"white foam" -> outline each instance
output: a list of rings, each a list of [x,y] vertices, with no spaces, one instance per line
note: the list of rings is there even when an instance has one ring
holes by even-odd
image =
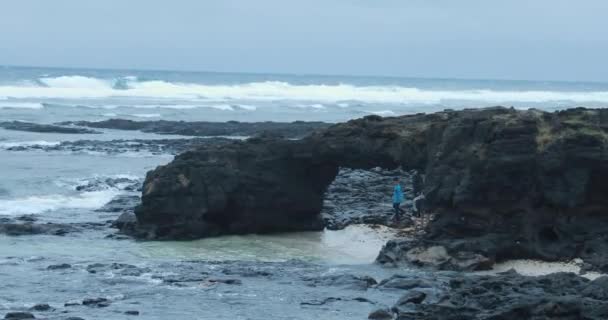
[[[578,274],[581,272],[581,268],[583,261],[579,259],[575,259],[574,261],[568,262],[547,262],[532,260],[512,260],[496,264],[491,272],[480,272],[483,273],[493,273],[504,272],[512,269],[520,274],[530,276],[538,276],[561,272],[569,272]],[[601,276],[603,276],[603,274],[593,272],[587,273],[581,275],[592,280]]]
[[[22,147],[43,146],[56,146],[60,144],[62,142],[54,141],[48,141],[40,140],[38,141],[29,141],[7,142],[1,142],[0,145],[0,149],[4,149],[16,147]]]
[[[100,207],[107,203],[120,193],[118,190],[103,190],[101,191],[87,192],[72,196],[59,194],[49,195],[32,196],[21,198],[0,200],[0,215],[38,214],[49,211],[61,209],[72,209],[76,208],[95,209]]]
[[[502,91],[485,89],[449,90],[433,90],[391,85],[387,86],[358,86],[347,84],[324,85],[326,84],[298,85],[276,81],[256,82],[234,85],[210,85],[190,83],[174,83],[163,81],[138,81],[132,78],[127,80],[123,88],[114,88],[115,80],[108,80],[79,76],[65,76],[53,78],[40,78],[41,86],[33,83],[0,86],[0,98],[10,97],[23,99],[42,98],[75,99],[123,97],[128,98],[143,98],[159,100],[220,101],[237,100],[260,101],[310,101],[326,103],[342,103],[346,101],[356,101],[374,103],[419,104],[438,104],[453,101],[489,103],[535,103],[560,102],[583,103],[587,102],[608,103],[608,91],[554,91],[532,90],[520,91],[508,90]],[[184,108],[184,105],[173,105],[174,108]],[[187,108],[202,107],[187,104]]]
[[[258,107],[250,105],[244,105],[240,104],[236,106],[239,110],[240,109],[248,111],[256,111]]]
[[[141,118],[157,118],[162,116],[161,114],[153,113],[149,114],[131,114],[130,116]]]
[[[211,108],[224,111],[234,111],[234,108],[230,105],[224,104],[220,104],[218,105],[214,105],[208,106]]]
[[[377,115],[382,116],[388,116],[395,115],[395,112],[391,110],[380,110],[378,111],[365,111],[368,113]]]
[[[326,107],[324,105],[320,104],[297,104],[292,107],[304,109],[312,109],[319,110],[326,109]]]
[[[102,114],[102,116],[107,117],[117,117],[117,114],[115,113],[104,113],[106,114]]]
[[[29,109],[42,109],[45,107],[40,103],[20,102],[4,102],[0,103],[0,109]]]

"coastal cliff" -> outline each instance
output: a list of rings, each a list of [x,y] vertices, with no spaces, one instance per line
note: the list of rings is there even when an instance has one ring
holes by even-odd
[[[137,222],[136,235],[153,239],[189,239],[227,234],[256,233],[301,230],[318,230],[324,227],[320,214],[326,189],[335,178],[340,168],[367,169],[373,168],[417,170],[424,175],[422,190],[426,194],[428,210],[437,215],[423,238],[412,241],[395,240],[387,243],[377,261],[389,265],[412,263],[446,269],[485,269],[497,261],[515,258],[535,258],[553,261],[581,257],[594,269],[608,270],[605,257],[608,230],[607,199],[604,195],[608,185],[608,111],[597,109],[573,109],[552,113],[535,110],[524,111],[504,108],[489,109],[453,111],[388,118],[370,116],[322,129],[300,140],[288,140],[275,136],[259,136],[246,141],[205,147],[178,155],[174,161],[148,173],[144,185],[141,204],[136,210]],[[430,250],[441,253],[429,261],[419,258]]]

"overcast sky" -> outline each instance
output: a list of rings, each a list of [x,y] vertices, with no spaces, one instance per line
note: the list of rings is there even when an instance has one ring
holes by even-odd
[[[0,0],[0,65],[22,65],[111,68],[196,70],[250,72],[419,76],[428,77],[608,81],[608,0],[598,0],[355,0]]]

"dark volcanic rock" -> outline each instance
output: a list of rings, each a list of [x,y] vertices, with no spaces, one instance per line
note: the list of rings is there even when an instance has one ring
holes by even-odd
[[[448,263],[439,263],[436,268],[479,269],[498,261],[515,258],[528,258],[555,261],[581,257],[595,269],[608,270],[608,201],[605,192],[608,186],[608,109],[575,109],[552,113],[499,108],[478,110],[448,111],[432,114],[385,118],[371,116],[330,127],[297,141],[263,137],[216,147],[204,147],[177,157],[173,162],[149,173],[144,184],[142,205],[135,211],[143,234],[152,238],[193,238],[229,233],[263,232],[319,229],[321,206],[326,189],[335,178],[339,167],[362,169],[375,168],[417,170],[423,173],[422,184],[428,210],[438,213],[421,242],[385,248],[380,261],[388,264],[411,263],[406,254],[417,248],[416,259],[430,247],[444,248]]]
[[[121,119],[111,119],[106,121],[94,122],[83,121],[75,122],[66,122],[61,124],[69,124],[94,128],[102,128],[126,130],[139,130],[145,132],[149,132],[163,134],[171,134],[193,136],[251,136],[261,134],[267,132],[291,138],[300,138],[309,134],[315,130],[326,128],[331,124],[319,122],[308,122],[298,121],[290,123],[268,122],[239,122],[235,121],[221,122],[199,122],[167,121],[163,120],[157,121],[136,121]]]
[[[187,152],[176,157],[173,162],[147,174],[141,204],[136,210],[140,232],[144,237],[163,239],[187,239],[226,234],[311,230],[320,230],[324,227],[319,214],[323,201],[322,197],[326,187],[337,173],[337,166],[314,163],[312,154],[301,148],[306,145],[301,142],[270,138],[261,138]]]
[[[35,319],[35,316],[32,314],[28,312],[10,312],[12,313],[7,313],[4,318],[4,319],[11,320],[33,319]]]
[[[51,151],[58,151],[80,153],[103,153],[111,155],[129,153],[149,153],[157,155],[164,154],[171,154],[173,155],[202,146],[229,143],[234,139],[218,138],[193,138],[191,139],[156,139],[146,140],[142,139],[124,140],[112,140],[108,141],[100,140],[88,140],[64,141],[56,145],[36,145],[16,146],[5,148],[10,151],[26,151],[30,150]]]
[[[0,234],[5,234],[11,236],[38,235],[51,235],[62,236],[71,233],[89,229],[100,229],[105,226],[105,224],[92,222],[78,223],[70,223],[66,224],[46,222],[48,223],[28,222],[24,223],[18,220],[13,220],[9,218],[0,218]]]
[[[389,320],[393,319],[393,315],[390,309],[386,308],[382,308],[384,309],[378,309],[374,311],[369,314],[368,319],[375,320]]]
[[[61,270],[70,269],[72,266],[70,264],[64,263],[63,264],[49,265],[47,268],[47,270]]]
[[[5,234],[11,236],[34,235],[39,234],[56,235],[60,236],[77,230],[73,225],[65,224],[61,224],[49,223],[45,224],[25,223],[0,223],[0,234]]]
[[[304,280],[311,286],[336,286],[348,288],[358,290],[366,290],[377,283],[375,279],[367,276],[358,276],[347,274],[337,275],[326,276],[318,278],[305,278]]]
[[[9,130],[23,131],[45,133],[53,133],[76,134],[98,134],[102,132],[100,132],[85,128],[63,126],[44,124],[39,124],[26,122],[16,121],[10,122],[0,122],[0,127]]]
[[[37,304],[30,308],[31,311],[36,311],[43,312],[56,310],[49,305],[47,304]]]
[[[87,298],[82,301],[82,305],[92,307],[106,307],[110,305],[110,301],[108,299],[104,298]]]
[[[426,292],[419,289],[407,291],[397,302],[392,310],[397,314],[397,319],[439,319],[571,319],[604,319],[608,314],[608,301],[586,293],[593,286],[593,282],[574,274],[560,273],[537,277],[530,277],[522,276],[514,272],[509,272],[493,276],[456,276],[450,277],[446,287],[442,288],[439,296],[430,298]]]

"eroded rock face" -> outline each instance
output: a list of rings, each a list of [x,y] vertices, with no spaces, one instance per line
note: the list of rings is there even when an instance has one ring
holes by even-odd
[[[305,143],[272,138],[260,138],[228,145],[188,152],[179,156],[171,163],[148,174],[142,196],[142,205],[136,209],[140,232],[151,238],[170,238],[185,239],[227,234],[313,230],[319,230],[324,227],[319,214],[325,189],[335,176],[338,170],[335,165],[316,161],[311,152],[306,152]]]
[[[433,114],[385,118],[372,116],[336,125],[298,141],[289,141],[265,137],[214,147],[203,148],[178,156],[174,162],[149,173],[145,183],[142,204],[137,211],[138,222],[152,238],[192,238],[228,233],[262,232],[321,229],[319,215],[325,190],[335,177],[339,167],[362,169],[375,168],[417,170],[424,173],[423,189],[428,210],[437,213],[437,219],[430,224],[427,236],[418,243],[385,248],[384,252],[396,257],[390,263],[408,261],[402,258],[414,247],[427,249],[430,242],[443,247],[450,261],[439,268],[475,268],[475,261],[484,264],[511,258],[532,258],[548,260],[565,260],[580,256],[594,268],[608,271],[608,216],[604,213],[608,207],[608,151],[608,110],[575,109],[554,113],[497,108],[479,110],[447,111]]]

